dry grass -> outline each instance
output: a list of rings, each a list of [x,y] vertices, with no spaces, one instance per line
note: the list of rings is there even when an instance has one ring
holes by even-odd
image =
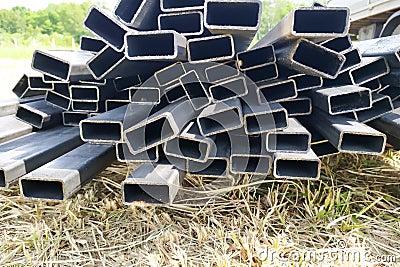
[[[18,196],[18,188],[14,187],[2,192],[0,198],[0,266],[195,266],[292,266],[322,266],[322,262],[281,262],[261,261],[262,252],[274,250],[278,252],[322,250],[345,245],[352,251],[367,251],[375,255],[400,255],[400,175],[398,170],[400,153],[388,152],[384,157],[345,155],[331,157],[323,161],[322,179],[317,182],[266,182],[254,193],[246,186],[239,187],[219,198],[200,206],[175,205],[170,207],[126,207],[121,203],[120,184],[127,174],[126,166],[118,165],[110,167],[72,199],[63,203],[53,203],[25,201]],[[328,262],[326,266],[366,266],[365,263],[336,262]]]

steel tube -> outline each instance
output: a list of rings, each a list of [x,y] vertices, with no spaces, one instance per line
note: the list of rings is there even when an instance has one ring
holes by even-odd
[[[209,91],[212,99],[214,103],[242,97],[248,94],[248,90],[245,78],[243,77],[240,77],[229,80],[213,85],[209,87]]]
[[[372,97],[372,106],[371,108],[366,110],[354,111],[357,120],[364,123],[380,117],[390,112],[394,109],[391,99],[387,96],[378,94],[373,94]]]
[[[286,109],[289,117],[303,116],[310,115],[312,112],[312,102],[310,98],[304,97],[299,97],[299,98],[283,101],[279,103],[283,106],[282,107]]]
[[[233,59],[235,55],[235,49],[232,35],[217,35],[215,36],[205,37],[199,38],[195,38],[188,40],[187,45],[188,58],[189,62],[194,62],[198,63],[203,62],[209,62],[227,60]]]
[[[89,114],[85,112],[77,112],[67,111],[62,113],[63,119],[63,125],[66,126],[79,126],[80,121],[89,118]]]
[[[8,116],[4,116],[0,117],[0,125],[1,125],[5,126],[0,129],[0,144],[4,143],[8,141],[12,140],[30,133],[32,132],[32,126],[15,118],[15,116],[13,115],[6,115]]]
[[[4,144],[0,145],[0,152],[1,156],[0,165],[0,187],[7,187],[17,181],[18,178],[28,173],[50,161],[81,145],[82,142],[79,136],[79,131],[74,128],[57,127],[51,129],[30,134],[8,142]]]
[[[162,14],[158,16],[158,30],[173,30],[183,35],[188,37],[202,35],[204,31],[204,22],[203,13],[199,11],[195,11],[191,12],[171,13],[166,14]]]
[[[298,179],[317,180],[320,176],[321,162],[315,153],[311,150],[305,154],[297,153],[274,153],[274,170],[273,174],[275,178],[282,179]]]
[[[51,91],[49,91],[48,93],[47,91],[46,97],[45,99],[47,103],[57,108],[68,111],[70,109],[71,105],[71,99],[55,92]]]
[[[92,53],[85,51],[46,51],[36,50],[33,55],[32,64],[32,68],[42,73],[54,78],[59,79],[63,81],[76,81],[88,79],[94,79],[90,72],[86,66],[87,62],[93,57]]]
[[[288,127],[282,131],[268,132],[266,136],[266,149],[268,152],[297,153],[306,153],[309,151],[311,144],[311,135],[306,128],[301,125],[296,119],[290,118],[288,120]]]
[[[115,159],[115,152],[113,146],[105,145],[84,144],[25,175],[20,180],[20,185],[21,195],[26,198],[33,199],[58,200],[65,200],[81,189],[81,188],[98,174],[109,166]]]
[[[368,109],[372,107],[372,94],[370,89],[362,87],[356,86],[348,85],[346,86],[342,86],[318,89],[310,91],[310,96],[313,100],[313,104],[317,107],[332,115],[336,115],[350,112]]]
[[[389,73],[389,67],[385,59],[381,57],[382,58],[363,58],[362,63],[358,66],[349,70],[350,77],[354,85],[360,85],[368,82],[375,79],[383,76]]]
[[[277,81],[267,82],[262,83],[258,83],[258,88],[257,93],[260,104],[276,102],[283,101],[296,98],[297,96],[297,89],[294,80],[289,80],[281,81]]]
[[[60,125],[62,122],[62,109],[61,109],[48,105],[45,100],[37,101],[20,105],[17,112],[16,117],[20,120],[29,124],[38,129],[46,128],[51,126]]]
[[[203,84],[200,80],[199,76],[195,70],[192,70],[183,75],[178,79],[183,88],[187,97],[195,110],[200,110],[202,109],[211,103],[211,100],[208,92]]]
[[[93,37],[87,36],[81,36],[80,39],[80,49],[84,51],[88,51],[90,52],[97,53],[101,51],[106,45],[106,43],[101,40],[101,39]]]
[[[128,32],[125,36],[125,55],[127,59],[132,60],[182,60],[186,59],[186,38],[182,35],[172,30],[164,30],[160,31],[136,32]]]

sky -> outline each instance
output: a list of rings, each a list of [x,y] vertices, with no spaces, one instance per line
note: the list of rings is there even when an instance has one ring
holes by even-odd
[[[0,9],[11,9],[12,7],[19,6],[24,6],[32,10],[37,10],[44,9],[49,5],[47,4],[54,3],[70,2],[81,3],[86,1],[84,0],[0,0]],[[117,2],[117,0],[96,0],[92,2],[98,2],[102,3],[107,7],[111,9],[113,9],[114,6]]]

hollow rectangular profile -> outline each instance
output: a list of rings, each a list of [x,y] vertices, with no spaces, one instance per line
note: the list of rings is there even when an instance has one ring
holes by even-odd
[[[218,35],[214,36],[190,39],[187,43],[188,57],[189,62],[201,63],[202,62],[209,62],[227,60],[233,59],[235,55],[235,49],[233,39],[231,35]]]
[[[306,153],[274,153],[274,168],[273,177],[280,179],[297,179],[316,180],[320,178],[321,161],[313,151],[311,149]]]
[[[38,129],[40,129],[52,126],[59,125],[62,123],[62,109],[51,106],[47,104],[45,100],[39,100],[41,101],[29,102],[31,103],[21,104],[19,107],[16,115],[17,119],[27,123]]]
[[[272,103],[268,105],[266,104],[256,106],[242,105],[244,121],[244,127],[246,134],[258,134],[273,131],[285,129],[288,125],[288,115],[286,110],[280,104],[276,103]]]
[[[232,99],[241,97],[247,95],[248,91],[246,81],[244,77],[239,77],[237,78],[232,79],[210,86],[209,88],[210,94],[212,99],[214,103],[222,101],[226,101]]]
[[[113,146],[107,145],[84,144],[25,175],[20,180],[20,185],[21,195],[26,198],[31,199],[60,200],[64,200],[70,197],[98,174],[109,166],[115,159],[115,152]]]
[[[158,30],[173,30],[185,36],[195,36],[202,35],[204,31],[204,22],[203,13],[199,11],[191,11],[193,12],[188,12],[172,13],[162,14],[158,16]]]

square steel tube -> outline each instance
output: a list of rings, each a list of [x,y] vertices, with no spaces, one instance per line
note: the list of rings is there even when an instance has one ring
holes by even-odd
[[[163,30],[161,31],[156,31],[138,32],[130,31],[125,36],[125,55],[127,59],[132,60],[182,60],[186,59],[186,38],[182,35],[172,30]]]
[[[102,50],[106,45],[107,44],[100,39],[95,37],[85,36],[81,36],[80,39],[80,49],[84,51],[88,51],[91,52],[96,53]]]
[[[209,62],[227,60],[233,59],[235,55],[235,49],[232,35],[216,35],[214,36],[198,38],[194,38],[187,41],[187,48],[188,58],[189,62],[199,63],[204,62]]]
[[[29,199],[60,200],[65,200],[81,189],[84,185],[92,179],[98,174],[112,164],[115,159],[115,151],[112,145],[104,145],[84,144],[27,174],[22,177],[19,182],[22,196]]]
[[[199,131],[198,126],[195,122],[190,122],[182,132],[180,135],[171,140],[166,142],[163,147],[165,154],[176,157],[185,159],[189,159],[193,161],[206,162],[209,157],[215,157],[216,153],[216,146],[213,139],[206,137],[202,136]]]
[[[47,103],[51,105],[64,110],[67,111],[70,109],[71,105],[71,99],[55,92],[54,91],[50,91],[46,93],[46,95],[45,99]]]
[[[393,111],[394,107],[393,106],[392,101],[389,96],[381,95],[376,93],[372,95],[372,106],[371,108],[366,110],[354,111],[356,117],[358,121],[365,123],[380,117],[392,111]]]
[[[248,94],[248,90],[246,81],[244,77],[237,77],[239,78],[235,78],[210,86],[209,89],[211,97],[214,103],[225,101],[236,98],[239,98]]]
[[[283,106],[282,107],[286,109],[289,117],[302,116],[310,115],[312,112],[312,102],[310,98],[304,97],[299,97],[299,98],[283,101],[279,103]]]
[[[83,23],[86,29],[87,29],[102,40],[108,45],[112,47],[119,52],[123,51],[125,44],[124,37],[127,32],[129,28],[122,23],[115,15],[101,8],[96,6],[92,6],[89,11]]]
[[[305,117],[315,128],[320,133],[327,139],[341,152],[368,154],[379,155],[383,153],[386,142],[386,135],[364,124],[342,116],[332,116],[318,109],[314,109],[313,114],[309,117]]]
[[[296,153],[306,153],[309,151],[311,144],[311,135],[306,128],[301,125],[297,120],[293,118],[288,118],[288,127],[280,131],[268,132],[266,136],[266,148],[268,152]]]
[[[187,73],[186,72],[184,65],[180,62],[176,62],[154,73],[154,76],[159,86],[166,86],[179,82],[179,78],[183,75]]]
[[[230,62],[219,64],[212,64],[212,66],[206,68],[205,70],[206,78],[209,82],[214,84],[217,83],[230,79],[234,78],[240,75],[240,73],[238,69],[233,67],[228,64],[232,62],[231,60]]]
[[[134,170],[122,184],[123,196],[123,200],[126,205],[142,205],[146,204],[155,205],[159,205],[172,204],[177,194],[184,176],[183,172],[178,170],[172,165],[158,164],[154,165],[150,163],[143,163],[135,171]]]
[[[39,101],[31,102],[30,103],[22,104],[19,107],[16,115],[17,119],[27,123],[38,129],[40,129],[52,126],[59,125],[62,123],[62,109],[58,108],[48,105],[44,99]]]
[[[239,99],[232,99],[227,101],[218,103],[212,104],[203,109],[203,110],[197,118],[197,122],[201,133],[204,136],[209,136],[243,127],[243,121],[242,108]]]
[[[239,69],[242,71],[245,71],[249,69],[260,67],[271,64],[275,63],[276,61],[275,53],[274,48],[271,44],[267,46],[261,47],[257,49],[251,49],[243,52],[237,53],[236,57]]]
[[[0,187],[7,187],[17,181],[18,178],[36,169],[50,161],[59,157],[82,144],[82,141],[79,136],[79,131],[74,128],[63,127],[61,126],[29,134],[19,138],[0,145]]]
[[[168,141],[176,137],[188,122],[194,118],[195,118],[198,113],[193,108],[189,101],[178,102],[169,105],[146,118],[135,118],[131,115],[130,119],[125,122],[132,126],[124,130],[124,140],[127,144],[131,153],[136,154],[144,151]]]
[[[352,82],[355,85],[360,85],[368,82],[375,79],[383,76],[389,73],[389,67],[386,61],[383,57],[378,58],[363,58],[362,63],[358,66],[349,70],[349,74]]]
[[[313,151],[311,149],[306,153],[274,153],[274,168],[273,177],[280,179],[297,179],[316,180],[320,178],[321,161]]]
[[[85,51],[60,51],[62,50],[46,51],[36,50],[33,55],[32,64],[32,68],[42,73],[54,78],[59,79],[63,81],[77,81],[85,79],[94,79],[86,65],[87,63],[93,56],[92,53]]]
[[[342,86],[326,88],[321,88],[310,91],[310,95],[313,101],[313,105],[325,111],[332,115],[344,114],[349,112],[368,109],[372,107],[372,93],[370,89],[358,86],[346,85],[347,86]]]
[[[257,94],[259,99],[260,104],[276,102],[283,101],[296,98],[297,96],[297,91],[296,84],[294,80],[288,79],[290,80],[278,81],[274,81],[261,83],[257,84],[258,86]]]
[[[138,163],[153,162],[157,162],[159,159],[159,146],[157,146],[143,152],[137,154],[133,154],[131,153],[127,144],[122,142],[123,143],[117,143],[116,146],[116,152],[117,158],[119,162],[130,163]]]
[[[266,104],[255,106],[242,105],[244,121],[244,127],[246,134],[258,134],[287,128],[288,124],[288,115],[286,110],[280,104],[276,103],[272,103],[266,106]]]
[[[202,35],[204,31],[204,20],[203,13],[199,11],[191,11],[193,12],[188,12],[172,13],[162,14],[158,16],[158,30],[173,30],[185,36],[195,36]]]
[[[63,119],[63,125],[66,126],[79,126],[80,121],[81,121],[88,118],[89,116],[90,115],[86,112],[77,112],[67,111],[62,113]]]
[[[142,31],[157,30],[157,18],[160,13],[161,15],[160,4],[160,0],[134,0],[136,1],[128,0],[119,0],[114,10],[114,14],[125,24],[129,26],[138,30]]]

